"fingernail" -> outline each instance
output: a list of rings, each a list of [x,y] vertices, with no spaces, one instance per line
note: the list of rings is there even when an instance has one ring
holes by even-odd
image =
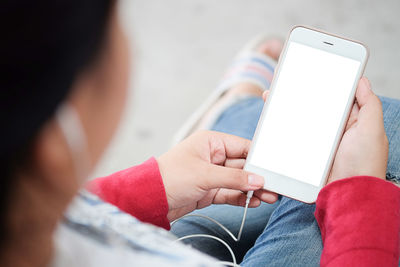
[[[264,178],[261,176],[256,175],[252,174],[251,173],[248,177],[248,183],[250,186],[259,187],[264,185]]]

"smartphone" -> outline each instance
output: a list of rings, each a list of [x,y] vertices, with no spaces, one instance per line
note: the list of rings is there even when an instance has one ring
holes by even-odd
[[[326,182],[332,165],[353,104],[358,83],[363,73],[369,55],[368,50],[364,44],[318,30],[302,26],[297,26],[292,29],[286,42],[279,60],[270,89],[270,94],[263,108],[244,169],[264,177],[265,181],[264,188],[303,202],[310,203],[315,202],[319,192]]]

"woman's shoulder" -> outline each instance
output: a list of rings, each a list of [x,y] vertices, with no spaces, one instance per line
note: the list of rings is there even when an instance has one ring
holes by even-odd
[[[176,266],[180,264],[186,266],[217,266],[216,262],[207,256],[174,241],[174,236],[165,230],[140,221],[110,204],[103,201],[95,195],[83,190],[75,198],[67,210],[62,221],[59,225],[54,237],[55,252],[52,266],[62,267],[67,266],[114,266],[118,263],[118,266],[133,265]]]

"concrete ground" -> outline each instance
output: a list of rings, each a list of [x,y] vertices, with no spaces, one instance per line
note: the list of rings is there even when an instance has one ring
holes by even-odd
[[[169,148],[172,136],[189,115],[197,108],[217,84],[227,65],[235,54],[247,40],[260,33],[264,33],[284,39],[289,30],[296,24],[308,25],[359,40],[368,46],[371,54],[367,67],[366,74],[370,79],[376,93],[400,99],[400,55],[398,51],[400,42],[400,21],[398,17],[400,10],[400,0],[377,1],[347,0],[324,1],[316,0],[290,1],[254,0],[250,1],[236,0],[122,0],[119,5],[123,25],[130,40],[134,65],[125,114],[115,138],[92,176],[105,175],[141,162],[152,156],[158,156]]]

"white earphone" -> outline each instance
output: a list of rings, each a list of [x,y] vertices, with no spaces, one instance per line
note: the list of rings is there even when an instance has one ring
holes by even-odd
[[[83,126],[78,113],[74,107],[70,104],[64,104],[56,111],[56,119],[66,141],[71,157],[73,161],[74,169],[77,179],[80,184],[84,182],[89,173],[90,165],[90,155],[89,155],[87,139]]]

